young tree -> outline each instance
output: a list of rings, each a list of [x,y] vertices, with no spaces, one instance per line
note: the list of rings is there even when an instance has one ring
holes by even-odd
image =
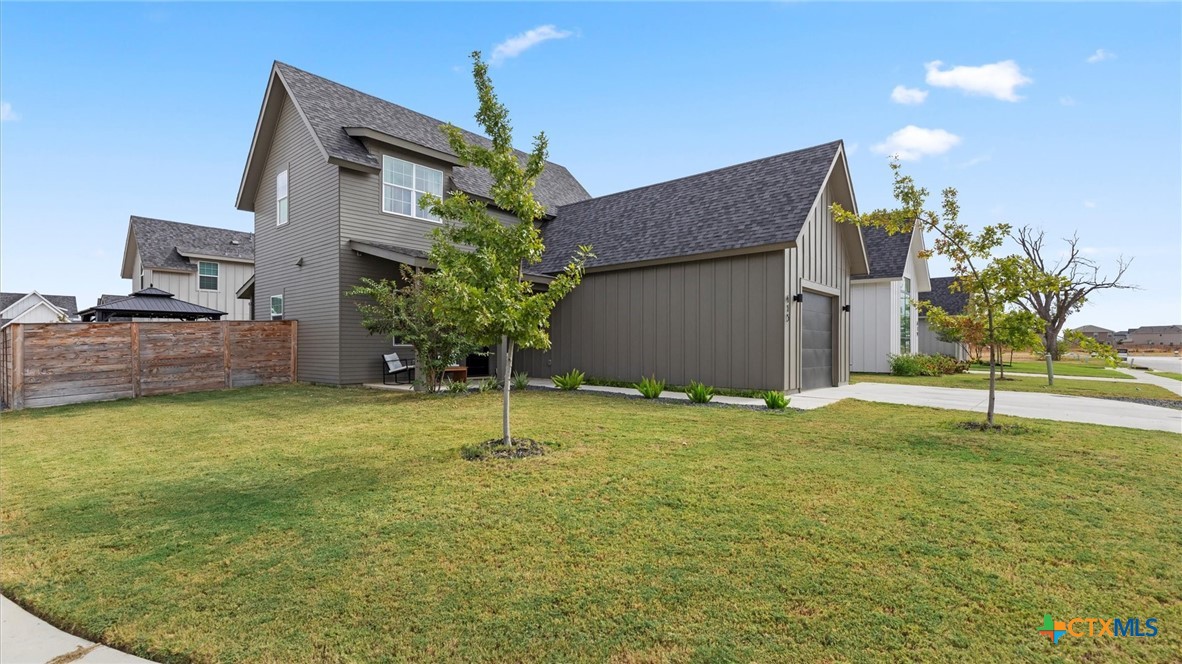
[[[1041,334],[1043,327],[1043,321],[1033,314],[1019,308],[1015,308],[1001,313],[995,316],[995,336],[994,343],[1000,355],[1003,350],[1009,349],[1012,363],[1012,357],[1015,350],[1024,351],[1033,349],[1042,345]],[[1004,363],[1001,363],[1001,377],[1004,378]]]
[[[1078,348],[1082,351],[1100,360],[1110,367],[1116,367],[1120,361],[1116,349],[1076,330],[1067,329],[1064,333],[1064,343]]]
[[[934,237],[933,248],[920,255],[926,257],[937,253],[951,260],[958,290],[979,298],[984,308],[987,339],[994,339],[996,335],[994,313],[1004,306],[1013,289],[1011,284],[1004,282],[1005,271],[985,270],[995,249],[1002,245],[1011,228],[1008,224],[988,225],[975,234],[964,224],[959,222],[959,207],[956,188],[943,189],[941,212],[924,209],[929,191],[916,185],[912,177],[902,173],[898,159],[890,163],[893,175],[893,194],[900,207],[893,209],[880,209],[861,214],[849,212],[836,203],[831,207],[837,222],[880,228],[890,234],[911,233],[917,225]],[[991,344],[988,402],[986,420],[989,427],[994,427],[996,391],[996,355]],[[938,307],[928,307],[928,316],[939,318]]]
[[[441,285],[448,317],[461,329],[481,343],[499,344],[503,391],[503,443],[513,446],[510,428],[510,381],[513,353],[516,348],[550,348],[548,329],[551,312],[558,302],[581,282],[585,260],[592,256],[590,247],[582,246],[544,292],[536,290],[523,271],[541,261],[544,248],[541,233],[535,223],[544,213],[544,207],[533,198],[532,190],[545,165],[548,143],[544,132],[534,138],[533,148],[523,164],[512,144],[512,131],[506,107],[497,98],[480,52],[473,52],[473,74],[479,101],[476,119],[491,141],[488,145],[468,142],[463,132],[450,124],[442,128],[452,149],[464,164],[487,169],[493,181],[489,194],[495,206],[516,216],[519,222],[507,225],[490,214],[487,204],[456,191],[444,201],[427,194],[420,201],[445,222],[435,232],[430,257],[438,269],[431,277]]]
[[[1024,226],[1013,237],[1032,267],[1043,276],[1055,279],[1026,291],[1018,302],[1021,307],[1035,314],[1045,322],[1043,337],[1047,352],[1048,376],[1053,385],[1053,360],[1060,359],[1058,339],[1069,316],[1080,309],[1091,294],[1097,291],[1113,289],[1134,289],[1138,287],[1122,282],[1132,260],[1118,259],[1115,276],[1101,275],[1099,264],[1083,255],[1077,234],[1067,240],[1066,257],[1048,260],[1044,253],[1045,232]]]
[[[362,316],[362,324],[370,333],[399,338],[400,341],[414,347],[416,354],[416,370],[429,393],[437,391],[445,369],[479,348],[470,337],[443,312],[444,295],[440,285],[432,281],[428,274],[403,264],[402,269],[403,284],[401,288],[395,281],[362,278],[361,283],[344,294],[350,297],[367,297],[370,301],[357,302],[357,306]]]

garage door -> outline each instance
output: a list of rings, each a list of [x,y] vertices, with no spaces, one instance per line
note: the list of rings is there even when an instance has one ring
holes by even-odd
[[[832,318],[832,297],[805,292],[803,296],[802,313],[802,389],[806,390],[833,386],[833,367]]]

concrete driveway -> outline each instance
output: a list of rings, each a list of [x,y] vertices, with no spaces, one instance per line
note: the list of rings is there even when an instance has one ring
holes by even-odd
[[[78,662],[82,664],[154,664],[147,660],[109,648],[66,633],[27,612],[8,598],[0,596],[0,664],[43,664],[47,662]]]
[[[1129,357],[1133,365],[1146,367],[1160,371],[1166,371],[1178,373],[1182,373],[1182,357],[1163,355],[1138,355]]]
[[[997,391],[995,411],[999,414],[1030,418],[1182,433],[1182,410],[1165,408],[1112,400],[1038,393]],[[846,386],[814,390],[792,395],[791,407],[807,409],[818,408],[847,398],[867,401],[970,411],[984,413],[987,408],[988,391],[981,390],[875,383],[860,383]]]

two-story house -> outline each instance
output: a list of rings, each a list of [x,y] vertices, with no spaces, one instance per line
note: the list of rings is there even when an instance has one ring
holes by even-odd
[[[526,351],[514,362],[534,375],[549,375],[574,366],[596,376],[634,380],[651,372],[676,383],[695,378],[715,385],[796,390],[848,381],[850,278],[869,270],[859,228],[834,223],[828,207],[833,201],[857,209],[842,144],[838,141],[647,187],[593,199],[564,166],[548,163],[534,190],[547,215],[540,222],[548,253],[536,270],[544,275],[559,272],[577,244],[592,244],[596,253],[583,284],[554,311],[551,352]],[[464,166],[452,152],[440,128],[443,122],[279,62],[272,66],[235,205],[255,215],[255,277],[242,294],[256,298],[255,318],[298,318],[299,380],[336,384],[380,381],[379,357],[392,342],[365,332],[354,300],[343,295],[363,277],[395,278],[399,264],[426,267],[432,232],[441,222],[417,204],[422,193],[444,196],[457,191],[488,201],[491,179],[486,170]],[[469,141],[487,140],[469,132]]]
[[[851,371],[885,373],[890,371],[890,356],[921,352],[918,338],[919,312],[914,303],[931,288],[927,259],[918,256],[924,249],[922,229],[918,225],[912,233],[891,235],[879,228],[866,228],[862,230],[871,266],[871,273],[854,279],[851,290],[851,324],[852,330]]]
[[[153,287],[173,294],[176,299],[226,313],[226,320],[253,320],[252,300],[238,294],[250,285],[254,270],[254,233],[136,216],[130,216],[121,272],[122,278],[131,280],[130,293]]]

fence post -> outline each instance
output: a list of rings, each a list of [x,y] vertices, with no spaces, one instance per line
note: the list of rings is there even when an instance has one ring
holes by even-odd
[[[13,364],[12,369],[12,402],[11,407],[14,411],[24,408],[24,383],[23,379],[24,367],[23,349],[24,343],[24,324],[17,323],[12,325],[13,331],[11,339],[12,343]]]
[[[232,388],[233,386],[229,324],[229,320],[221,320],[221,328],[223,351],[223,363],[225,386],[227,388]]]
[[[141,396],[140,342],[139,337],[139,322],[130,321],[131,367],[131,385],[134,399]]]
[[[290,364],[291,376],[291,382],[294,383],[298,381],[297,363],[298,353],[297,341],[298,337],[298,321],[292,320],[289,327],[291,354]]]

